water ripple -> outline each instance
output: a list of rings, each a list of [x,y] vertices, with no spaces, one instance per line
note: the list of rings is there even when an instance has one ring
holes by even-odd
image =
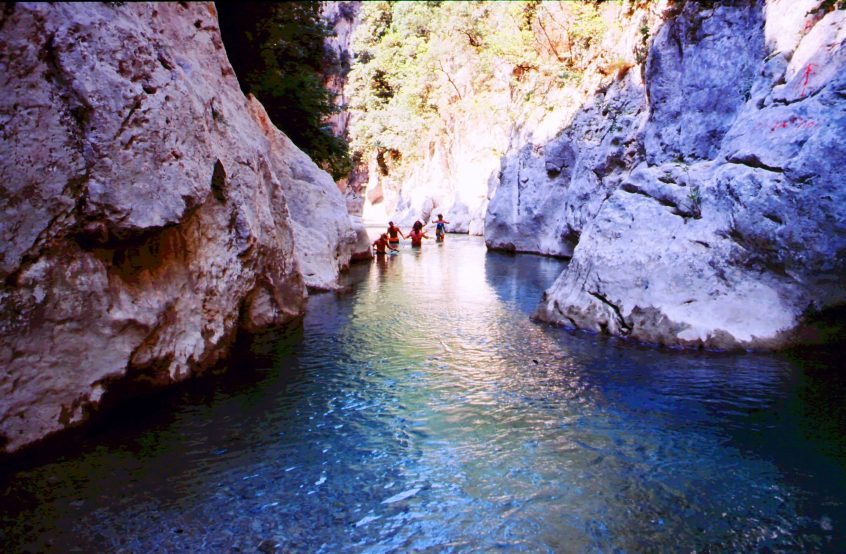
[[[531,323],[529,316],[542,292],[561,271],[562,261],[487,253],[478,239],[450,237],[446,244],[392,257],[386,264],[352,268],[359,283],[350,296],[312,295],[301,341],[283,346],[272,367],[232,369],[257,377],[248,382],[218,385],[206,396],[181,398],[161,408],[132,412],[116,429],[88,439],[75,454],[40,466],[18,470],[0,482],[0,535],[6,551],[255,551],[259,544],[276,544],[286,552],[453,552],[506,550],[536,552],[654,551],[839,551],[846,542],[846,419],[839,363],[783,356],[683,354],[626,346]]]

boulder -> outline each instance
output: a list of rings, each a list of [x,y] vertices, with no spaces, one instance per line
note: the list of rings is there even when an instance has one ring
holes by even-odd
[[[267,139],[269,155],[275,167],[285,173],[279,182],[287,199],[290,219],[296,245],[294,254],[307,287],[316,290],[332,290],[338,286],[339,273],[347,269],[358,237],[347,211],[346,200],[330,175],[321,169],[306,155],[300,151],[286,135],[273,126],[261,104],[251,96],[248,107],[254,120],[260,123],[263,134]]]
[[[485,242],[490,249],[529,252],[562,257],[571,257],[584,227],[595,215],[610,192],[617,186],[624,169],[640,154],[641,147],[637,139],[645,111],[645,91],[639,73],[630,72],[624,79],[590,101],[575,116],[571,125],[546,145],[529,143],[505,156],[494,188],[495,192],[489,203],[485,220]]]
[[[242,94],[222,46],[213,3],[116,3],[60,4],[18,3],[7,6],[0,17],[0,181],[3,216],[0,220],[0,335],[0,449],[7,454],[84,420],[105,401],[142,389],[169,385],[209,369],[223,359],[240,330],[252,332],[293,323],[303,312],[306,283],[326,285],[348,259],[354,235],[340,195],[330,179],[268,122],[261,105]],[[313,273],[304,283],[299,265]],[[309,210],[327,211],[318,219]]]
[[[373,257],[372,242],[360,216],[351,216],[350,217],[351,224],[356,234],[355,244],[352,249],[351,261],[370,261]]]

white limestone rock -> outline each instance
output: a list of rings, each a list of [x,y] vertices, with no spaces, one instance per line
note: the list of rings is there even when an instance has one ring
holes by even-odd
[[[590,102],[576,116],[571,126],[546,145],[529,144],[503,158],[495,193],[489,202],[485,223],[485,238],[488,248],[512,251],[530,252],[554,256],[571,257],[585,224],[592,219],[610,191],[618,185],[620,170],[639,155],[640,146],[636,139],[645,113],[643,86],[638,73],[630,72],[624,79]]]
[[[352,250],[351,261],[368,261],[373,258],[372,241],[361,217],[351,215],[350,218],[351,225],[356,234],[355,243]]]
[[[491,181],[484,233],[487,246],[492,249],[527,252],[570,258],[584,227],[594,216],[608,194],[618,186],[624,170],[630,168],[642,153],[642,142],[639,138],[648,113],[641,66],[636,63],[638,52],[645,49],[642,29],[653,30],[658,27],[665,2],[654,2],[638,6],[609,6],[610,28],[583,79],[582,90],[571,91],[569,101],[554,105],[539,129],[533,129],[526,140],[513,142],[511,150],[502,158],[500,171]],[[610,72],[604,68],[612,61],[622,69]],[[557,131],[551,132],[552,124],[558,124]]]
[[[400,183],[393,183],[390,177],[373,176],[376,171],[371,171],[371,187],[400,189],[392,197],[382,197],[383,209],[386,217],[404,229],[409,228],[417,220],[427,223],[441,213],[449,223],[447,227],[448,232],[482,235],[484,216],[487,209],[489,181],[498,171],[498,158],[495,154],[496,147],[506,141],[507,131],[503,126],[492,126],[486,122],[488,132],[481,136],[476,133],[477,122],[467,121],[456,125],[454,136],[444,138],[442,143],[433,143],[430,155],[403,177]],[[365,216],[375,212],[372,206],[365,205]]]
[[[0,451],[9,453],[82,421],[105,400],[115,400],[134,390],[167,385],[208,369],[225,356],[240,329],[252,331],[288,324],[303,314],[305,288],[296,257],[326,285],[348,259],[354,232],[334,183],[270,124],[257,102],[244,98],[224,52],[212,3],[88,4],[17,3],[8,5],[0,17],[0,186],[3,199],[0,232]]]
[[[766,39],[774,24],[762,19],[775,11],[763,4],[715,8],[705,19],[698,3],[688,3],[676,19],[667,23],[652,46],[646,71],[649,111],[643,114],[642,153],[630,159],[616,156],[620,169],[595,186],[593,195],[603,199],[593,217],[585,222],[570,264],[545,295],[537,315],[544,320],[665,345],[722,348],[780,348],[791,344],[825,342],[833,330],[815,325],[814,315],[841,308],[846,302],[846,227],[846,193],[840,183],[846,152],[841,138],[846,130],[846,11],[835,11],[820,19],[807,18],[805,9],[787,13],[795,22],[779,21],[778,26],[803,30],[794,52],[786,54],[771,49],[792,47]],[[701,95],[690,87],[709,90]]]
[[[350,220],[344,197],[329,174],[322,170],[283,133],[274,127],[261,104],[251,96],[249,106],[254,119],[259,122],[268,140],[269,152],[275,167],[283,173],[279,181],[287,199],[296,247],[294,253],[307,287],[318,290],[331,290],[338,286],[339,273],[347,269],[357,238],[356,232]]]

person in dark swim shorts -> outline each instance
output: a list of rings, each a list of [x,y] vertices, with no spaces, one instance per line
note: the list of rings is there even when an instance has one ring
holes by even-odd
[[[399,244],[399,237],[402,236],[402,238],[407,238],[405,234],[402,233],[399,227],[395,226],[393,222],[390,221],[387,229],[388,241],[391,245],[396,246]]]

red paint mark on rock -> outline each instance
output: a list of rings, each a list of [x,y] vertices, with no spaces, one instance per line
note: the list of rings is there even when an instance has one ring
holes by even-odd
[[[757,130],[768,129],[771,133],[781,129],[795,128],[796,129],[810,129],[815,127],[819,124],[814,120],[806,119],[801,117],[793,116],[791,118],[776,121],[771,124],[760,123],[756,123],[755,128]]]
[[[805,96],[806,91],[810,76],[814,71],[817,66],[816,64],[808,64],[805,69],[802,87],[801,97]]]

